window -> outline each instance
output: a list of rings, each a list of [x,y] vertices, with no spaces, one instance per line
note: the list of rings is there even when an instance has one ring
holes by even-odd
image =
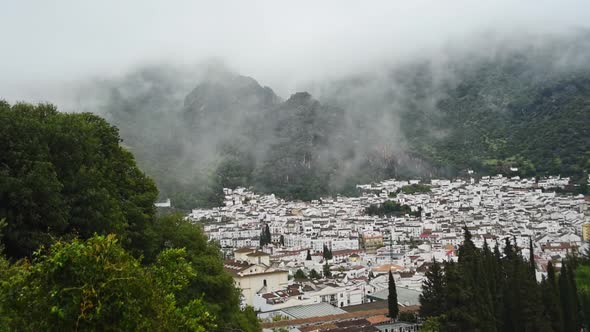
[[[263,281],[263,286],[266,287],[267,287],[267,281],[265,278]]]

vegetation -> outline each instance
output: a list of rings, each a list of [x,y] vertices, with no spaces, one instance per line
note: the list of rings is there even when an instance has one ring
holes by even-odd
[[[332,272],[331,274],[330,266],[327,261],[326,262],[323,267],[323,273],[324,277],[328,278],[332,277]]]
[[[267,245],[268,244],[272,243],[272,237],[269,226],[267,223],[264,228],[262,230],[260,236],[260,246],[261,248]]]
[[[334,257],[333,256],[331,249],[325,245],[324,244],[322,255],[323,253],[323,258],[326,260],[330,260]]]
[[[312,279],[320,279],[321,277],[319,273],[314,269],[311,269],[310,273],[309,274],[309,278]]]
[[[298,269],[294,275],[294,278],[297,279],[307,279],[307,276],[306,276],[304,271],[300,269]]]
[[[569,38],[550,39],[540,44],[527,43],[498,48],[490,54],[455,54],[442,63],[416,60],[375,75],[366,74],[331,82],[321,89],[321,102],[303,91],[282,102],[269,87],[260,86],[254,79],[225,72],[208,74],[195,88],[180,83],[194,81],[194,77],[179,80],[180,73],[160,68],[144,69],[97,88],[102,89],[104,102],[97,111],[119,127],[126,144],[132,149],[143,169],[156,180],[163,198],[170,197],[175,207],[189,209],[199,206],[214,206],[223,203],[222,187],[244,186],[286,198],[308,200],[335,194],[357,195],[358,191],[355,185],[390,178],[458,176],[469,168],[481,175],[496,173],[525,176],[562,174],[580,179],[590,171],[590,75],[588,63],[588,33]]]
[[[427,193],[431,192],[430,186],[422,184],[410,184],[412,185],[407,185],[400,188],[400,191],[405,194]]]
[[[387,201],[379,205],[373,204],[366,208],[365,207],[365,212],[367,215],[388,216],[402,216],[407,214],[413,216],[420,216],[421,211],[412,211],[409,205],[402,205],[394,201]]]
[[[0,210],[1,241],[0,274],[0,330],[38,331],[77,330],[101,331],[122,330],[196,331],[238,329],[245,331],[259,331],[259,326],[253,309],[239,310],[239,290],[234,287],[232,278],[223,269],[219,248],[208,242],[200,227],[184,221],[181,215],[156,216],[154,207],[157,191],[152,181],[138,169],[131,154],[121,147],[117,130],[99,117],[89,114],[62,114],[50,105],[9,104],[0,101],[0,121],[4,124],[0,134]]]
[[[502,255],[497,244],[492,251],[486,243],[482,249],[476,248],[471,240],[471,234],[465,228],[465,240],[459,250],[459,263],[445,262],[442,266],[436,261],[427,273],[420,299],[421,305],[420,314],[428,323],[428,328],[446,331],[578,331],[583,327],[588,328],[589,318],[585,313],[589,311],[584,301],[588,293],[578,289],[579,281],[583,280],[590,265],[590,260],[573,256],[563,262],[558,276],[550,261],[548,268],[548,276],[538,283],[534,273],[534,262],[525,260],[519,253],[520,249],[512,244],[509,238],[505,239],[505,246]]]
[[[395,282],[393,275],[391,271],[389,271],[388,288],[388,315],[391,319],[395,319],[398,317],[399,313],[399,308],[397,296],[397,292]]]

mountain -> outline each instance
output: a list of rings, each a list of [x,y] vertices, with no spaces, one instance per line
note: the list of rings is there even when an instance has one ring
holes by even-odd
[[[196,74],[152,67],[117,80],[102,83],[102,106],[97,110],[120,128],[124,142],[136,155],[140,166],[155,179],[163,197],[170,197],[176,207],[216,206],[222,202],[221,187],[250,186],[259,191],[275,193],[282,197],[307,200],[338,193],[355,194],[355,185],[390,177],[435,177],[460,175],[465,169],[472,169],[480,174],[501,173],[527,175],[561,174],[583,179],[590,168],[590,39],[583,35],[574,38],[533,41],[529,43],[487,46],[476,51],[454,50],[440,57],[423,57],[368,73],[323,83],[313,91],[317,98],[306,92],[297,92],[284,101],[268,87],[263,87],[254,79],[217,68]],[[515,167],[520,170],[515,173],[509,170]]]

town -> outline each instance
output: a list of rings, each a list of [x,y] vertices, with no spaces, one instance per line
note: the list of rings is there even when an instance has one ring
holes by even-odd
[[[243,188],[225,189],[225,206],[211,209],[195,209],[186,218],[202,224],[209,239],[219,244],[225,258],[224,267],[233,277],[237,287],[242,290],[242,306],[253,306],[261,320],[267,320],[266,327],[297,327],[303,331],[318,329],[322,316],[361,320],[381,331],[416,330],[417,326],[400,321],[392,323],[385,314],[389,271],[393,272],[397,288],[398,302],[402,311],[416,311],[425,273],[433,261],[457,260],[456,251],[462,242],[465,227],[471,232],[475,245],[503,246],[506,238],[516,244],[524,258],[529,256],[529,247],[532,240],[537,277],[540,281],[550,260],[558,267],[562,258],[581,249],[590,238],[590,200],[581,195],[555,193],[570,185],[570,179],[557,176],[536,179],[497,175],[453,180],[407,181],[391,180],[358,186],[360,196],[327,198],[306,202],[285,201],[272,195],[260,195]],[[379,209],[391,205],[393,214]]]

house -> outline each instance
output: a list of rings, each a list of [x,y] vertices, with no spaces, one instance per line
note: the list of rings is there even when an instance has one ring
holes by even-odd
[[[242,296],[242,304],[247,305],[253,305],[253,300],[256,294],[284,289],[288,283],[288,271],[272,268],[270,266],[269,255],[255,250],[249,252],[243,248],[234,252],[235,260],[228,260],[224,261],[224,268],[233,278],[236,286],[241,290]]]

